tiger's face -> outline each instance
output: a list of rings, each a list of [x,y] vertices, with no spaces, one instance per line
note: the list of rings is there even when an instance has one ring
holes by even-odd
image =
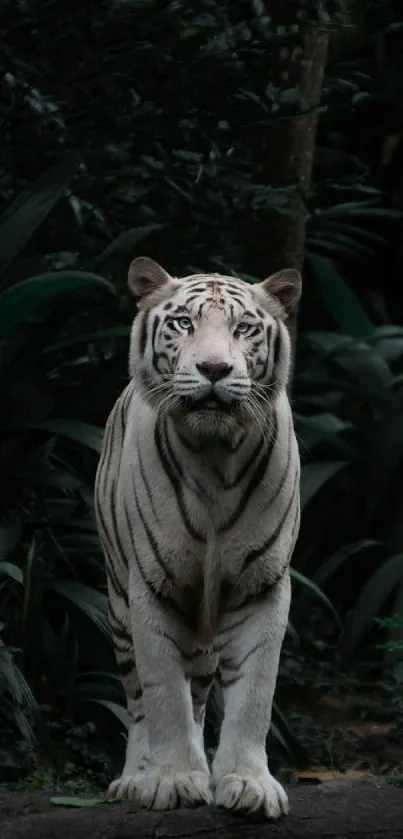
[[[299,299],[301,282],[299,274],[293,271],[282,272],[253,287],[236,278],[217,275],[194,275],[178,280],[171,277],[152,260],[141,258],[132,263],[129,274],[129,284],[137,299],[140,312],[133,325],[130,359],[130,374],[141,381],[147,398],[159,409],[182,421],[192,430],[204,434],[225,434],[236,427],[267,424],[267,405],[288,382],[290,363],[290,340],[285,324],[286,310]]]

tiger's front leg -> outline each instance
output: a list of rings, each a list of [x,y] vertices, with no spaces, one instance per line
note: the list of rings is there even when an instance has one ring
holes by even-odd
[[[224,716],[219,745],[212,767],[214,796],[216,804],[227,809],[250,812],[261,811],[269,818],[277,818],[288,812],[288,798],[281,785],[273,777],[268,768],[265,744],[271,721],[272,705],[278,670],[280,653],[287,625],[290,602],[290,579],[288,572],[258,605],[241,608],[238,612],[226,613],[221,623],[219,641],[221,648],[220,668],[224,702]]]
[[[210,774],[200,736],[194,717],[190,680],[193,658],[193,637],[149,592],[138,595],[138,588],[132,588],[133,598],[130,605],[134,646],[137,668],[142,690],[142,701],[148,735],[148,753],[127,786],[126,796],[148,809],[163,810],[184,806],[191,807],[212,802]],[[149,601],[145,609],[145,596]]]

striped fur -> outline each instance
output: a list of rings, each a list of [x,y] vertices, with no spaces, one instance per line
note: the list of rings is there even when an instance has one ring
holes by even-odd
[[[110,793],[132,799],[150,809],[166,809],[214,801],[223,808],[262,812],[273,819],[288,811],[287,795],[268,770],[265,749],[280,653],[288,618],[290,599],[289,564],[299,528],[299,456],[286,389],[290,364],[290,343],[284,317],[300,295],[300,276],[295,272],[281,272],[253,287],[231,277],[202,274],[175,280],[150,259],[137,259],[130,268],[129,283],[140,308],[133,325],[130,350],[130,382],[114,406],[107,423],[95,487],[96,517],[106,562],[111,627],[131,723],[123,773],[110,787]],[[208,692],[217,670],[223,691],[224,713],[219,746],[210,773],[203,748],[203,725]]]

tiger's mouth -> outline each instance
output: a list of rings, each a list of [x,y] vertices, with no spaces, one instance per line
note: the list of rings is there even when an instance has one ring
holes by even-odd
[[[204,411],[208,412],[227,413],[231,412],[231,405],[214,396],[210,396],[206,397],[187,401],[186,408],[187,412],[191,413]]]

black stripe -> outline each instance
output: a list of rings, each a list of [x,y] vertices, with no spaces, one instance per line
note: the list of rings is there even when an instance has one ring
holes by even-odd
[[[277,330],[274,343],[273,358],[274,367],[276,367],[279,361],[280,356],[281,344],[281,329],[278,323],[277,326]]]
[[[123,561],[126,568],[128,568],[128,559],[122,541],[121,541],[116,512],[116,480],[114,477],[111,481],[110,496],[111,501],[110,506],[110,514],[112,526],[112,533],[118,549],[119,555]]]
[[[260,333],[261,329],[261,327],[260,326],[256,326],[250,334],[249,332],[248,338],[251,339],[255,337]]]
[[[192,620],[188,613],[180,607],[178,603],[171,597],[165,594],[156,588],[155,584],[150,581],[146,575],[142,565],[137,551],[135,545],[134,534],[125,501],[123,505],[126,521],[126,523],[130,536],[133,552],[133,556],[142,579],[148,589],[155,599],[172,609],[178,619],[181,619],[182,623],[187,627],[191,625]]]
[[[138,515],[145,531],[149,542],[154,554],[154,558],[164,573],[166,578],[171,582],[174,582],[174,576],[169,568],[167,567],[161,554],[159,546],[152,531],[149,526],[141,509],[136,490],[134,480],[131,487],[133,487],[134,499]]]
[[[113,560],[108,553],[104,545],[105,555],[108,561],[106,563],[106,572],[108,581],[114,590],[116,596],[122,599],[127,609],[129,608],[129,603],[128,594],[126,590],[121,583],[116,573],[115,565]]]
[[[290,551],[289,560],[291,560],[292,554],[295,548],[294,539],[296,543],[297,533],[300,523],[300,504],[298,503],[296,508],[293,525],[292,529],[291,546],[292,546]]]
[[[125,677],[131,674],[136,668],[135,662],[133,658],[128,658],[124,660],[120,659],[120,655],[119,658],[117,656],[117,664],[119,672],[122,677]]]
[[[259,382],[267,377],[267,375],[270,359],[270,348],[272,333],[272,325],[268,325],[266,329],[267,352],[262,372],[256,377],[256,381]]]
[[[158,356],[155,350],[155,341],[156,335],[160,321],[159,315],[155,315],[152,327],[152,336],[151,341],[153,350],[153,354],[152,363],[155,370],[159,372],[157,365]]]
[[[224,628],[219,632],[219,636],[223,635],[236,629],[245,624],[252,616],[251,614],[247,614],[232,623]],[[240,608],[238,604],[237,607],[233,611],[237,611]],[[227,610],[227,612],[231,612],[232,610]]]
[[[192,681],[197,687],[204,688],[209,688],[215,676],[217,668],[212,673],[201,675],[192,675]]]
[[[225,689],[234,685],[241,679],[243,678],[243,674],[239,674],[235,676],[227,679],[224,679],[221,675],[220,680],[220,684],[223,689]]]
[[[224,489],[232,489],[239,483],[240,483],[247,473],[252,467],[259,456],[264,445],[264,441],[262,437],[260,439],[243,465],[240,471],[233,481],[227,481],[220,471],[218,467],[213,467],[214,474],[218,477],[222,484]]]
[[[288,452],[287,459],[283,475],[282,476],[274,494],[270,497],[267,503],[264,507],[263,512],[265,512],[270,508],[277,498],[281,492],[285,485],[289,472],[291,464],[292,447],[293,425],[291,415],[289,418],[288,445]]]
[[[289,557],[280,570],[274,577],[268,579],[261,584],[258,589],[250,593],[246,593],[240,602],[232,609],[228,609],[226,613],[235,613],[239,610],[245,608],[251,604],[261,604],[272,591],[275,586],[281,581],[289,567]],[[229,642],[225,642],[225,645]]]
[[[245,488],[241,498],[236,508],[225,524],[220,527],[219,533],[223,533],[232,527],[244,511],[250,501],[253,494],[261,482],[268,468],[277,438],[277,416],[274,411],[273,418],[273,424],[271,437],[265,452],[263,453],[264,447],[267,441],[261,437],[260,450],[257,454],[257,458],[261,452],[262,456],[259,460],[257,467]]]
[[[141,453],[141,448],[139,445],[137,448],[139,464],[140,475],[145,487],[151,510],[157,524],[159,524],[159,518],[157,512],[155,508],[154,502],[152,494],[146,473],[144,469]]]
[[[183,474],[178,462],[173,456],[172,447],[169,446],[169,441],[167,441],[167,437],[164,420],[159,418],[155,424],[154,437],[156,447],[162,467],[171,484],[174,491],[183,522],[188,532],[196,541],[201,542],[205,541],[204,537],[193,526],[188,515],[185,504],[182,481],[178,477],[165,455],[163,447],[162,435],[160,426],[161,422],[164,424],[165,434],[165,444],[171,457],[174,461],[174,467],[176,467],[182,478]]]
[[[241,574],[254,562],[260,559],[274,544],[278,538],[283,528],[290,511],[295,498],[295,493],[297,485],[298,475],[297,471],[290,499],[283,516],[275,529],[268,539],[260,547],[250,550],[243,560]]]
[[[176,640],[176,639],[164,631],[158,631],[157,629],[158,634],[163,637],[170,642],[179,653],[182,658],[187,662],[193,662],[193,652],[189,653],[184,652]]]
[[[148,331],[148,312],[144,312],[142,315],[140,330],[140,334],[139,343],[140,354],[143,355],[145,351],[147,343]]]
[[[133,645],[132,638],[130,632],[124,625],[120,619],[116,615],[112,602],[109,600],[108,608],[109,610],[109,621],[112,627],[113,632],[115,636],[125,643]]]
[[[233,453],[237,452],[242,445],[245,440],[247,436],[247,432],[246,432],[241,435],[241,436],[237,442],[234,446],[232,446],[231,442],[227,440],[224,437],[223,442],[222,440],[225,450],[229,453]]]
[[[240,660],[235,663],[232,659],[221,659],[219,667],[220,667],[220,671],[229,671],[235,673],[237,673],[245,662],[249,659],[249,657],[266,643],[268,639],[264,638],[257,642]]]
[[[187,450],[192,452],[193,453],[199,453],[203,450],[203,446],[198,446],[194,445],[184,436],[178,431],[176,431],[177,436],[181,443]]]
[[[99,522],[101,526],[102,533],[100,533],[102,546],[105,559],[105,566],[107,577],[115,592],[116,596],[122,598],[127,608],[129,607],[128,596],[116,574],[115,563],[113,558],[116,553],[116,549],[111,540],[103,515],[102,508],[97,504],[97,511]],[[125,557],[122,557],[123,561],[127,561]]]
[[[155,791],[153,797],[151,801],[148,805],[148,809],[151,810],[153,809],[156,801],[159,790],[160,784],[161,782],[159,781],[156,786]],[[176,804],[177,802],[177,797],[175,803]],[[176,789],[175,792],[176,794]]]

